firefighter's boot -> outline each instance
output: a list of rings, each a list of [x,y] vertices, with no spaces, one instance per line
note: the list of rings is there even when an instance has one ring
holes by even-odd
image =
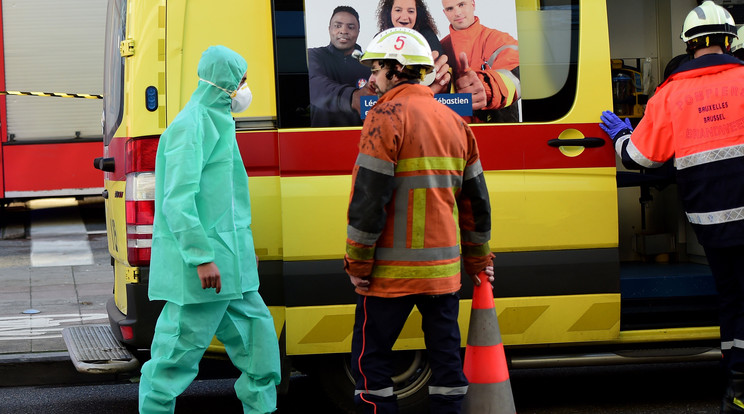
[[[721,414],[725,414],[744,413],[744,372],[731,371],[729,382],[722,401]]]

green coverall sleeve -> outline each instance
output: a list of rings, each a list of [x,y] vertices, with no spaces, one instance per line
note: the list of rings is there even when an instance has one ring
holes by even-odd
[[[168,227],[175,238],[182,258],[187,263],[194,266],[214,261],[215,255],[201,220],[197,206],[196,197],[199,191],[204,155],[200,133],[201,129],[198,125],[182,125],[171,132],[163,153],[166,167],[164,181],[163,201],[162,206]]]

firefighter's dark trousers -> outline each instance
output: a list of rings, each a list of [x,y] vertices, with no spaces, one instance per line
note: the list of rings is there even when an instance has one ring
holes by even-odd
[[[461,355],[461,338],[457,320],[459,309],[459,294],[448,294],[436,296],[415,295],[396,298],[384,298],[360,295],[358,299],[352,343],[352,373],[356,381],[355,402],[367,413],[385,414],[398,412],[393,380],[393,363],[392,348],[415,304],[422,316],[422,325],[428,357],[432,372],[428,390],[431,413],[442,414],[459,413],[468,383],[463,373]]]
[[[721,347],[723,355],[724,370],[729,371],[744,372],[744,245],[731,247],[717,248],[705,247],[705,252],[715,280],[719,297]]]

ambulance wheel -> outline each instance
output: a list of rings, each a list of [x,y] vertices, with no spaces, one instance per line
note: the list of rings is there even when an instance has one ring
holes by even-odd
[[[394,391],[397,397],[400,414],[410,414],[428,412],[428,382],[431,376],[431,371],[425,351],[416,350],[412,351],[395,351],[394,356],[395,373],[393,377],[394,385]],[[351,367],[350,354],[332,356],[314,371],[324,391],[333,402],[345,412],[354,413],[355,409],[353,400],[355,384],[351,374]]]

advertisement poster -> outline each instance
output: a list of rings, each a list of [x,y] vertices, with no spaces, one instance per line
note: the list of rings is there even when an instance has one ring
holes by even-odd
[[[494,89],[501,103],[488,103],[486,108],[477,108],[466,118],[470,122],[519,122],[519,80],[516,9],[514,0],[341,0],[305,0],[305,22],[311,97],[311,117],[313,126],[361,126],[364,114],[361,102],[374,103],[374,96],[361,99],[354,91],[363,88],[369,76],[369,70],[353,60],[351,48],[356,48],[355,55],[362,54],[376,34],[393,26],[410,28],[416,22],[413,28],[422,33],[434,50],[439,49],[441,54],[447,54],[441,43],[450,33],[452,18],[455,35],[451,35],[450,54],[456,54],[461,48],[470,52],[473,62],[468,62],[471,68],[488,70],[489,74],[478,74],[485,86]],[[452,84],[436,97],[442,102],[462,102],[462,94],[455,87],[454,71]],[[463,40],[471,44],[464,45],[456,43],[455,39],[462,39],[466,32],[470,34]],[[457,59],[449,59],[447,64],[463,66]],[[457,93],[456,99],[441,96],[449,93]],[[471,30],[479,24],[485,28],[476,32]],[[462,115],[461,108],[452,108]],[[482,50],[483,56],[475,56]],[[493,61],[493,68],[487,64]],[[457,30],[458,24],[462,31]]]

